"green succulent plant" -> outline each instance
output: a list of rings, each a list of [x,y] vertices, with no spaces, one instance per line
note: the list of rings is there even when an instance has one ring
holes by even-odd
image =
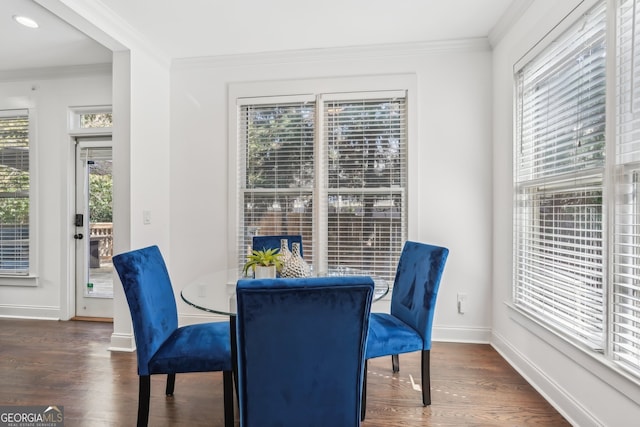
[[[282,256],[279,252],[279,248],[271,248],[273,249],[253,250],[247,257],[247,261],[244,266],[243,273],[246,275],[250,267],[254,271],[256,266],[263,266],[267,267],[271,266],[275,266],[277,271],[281,270],[283,266]]]

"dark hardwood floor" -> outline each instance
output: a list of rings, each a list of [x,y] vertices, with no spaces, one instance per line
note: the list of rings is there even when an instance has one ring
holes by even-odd
[[[108,347],[113,326],[108,323],[73,321],[64,322],[10,319],[0,319],[0,405],[60,405],[64,407],[65,426],[133,426],[136,418],[138,382],[135,353],[108,352]],[[400,373],[392,374],[390,357],[369,360],[367,412],[363,427],[428,426],[569,426],[568,422],[556,411],[488,345],[444,343],[434,343],[431,353],[432,363],[432,406],[422,407],[420,392],[413,388],[411,380],[420,381],[419,352],[400,356]],[[174,398],[164,397],[165,376],[152,376],[150,426],[223,426],[222,373],[217,373],[177,375]]]

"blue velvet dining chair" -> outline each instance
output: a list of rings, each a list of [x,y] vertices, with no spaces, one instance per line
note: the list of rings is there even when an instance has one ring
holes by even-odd
[[[302,235],[258,235],[253,237],[252,242],[252,249],[256,250],[271,249],[280,249],[281,245],[281,239],[287,239],[288,243],[289,251],[292,251],[292,243],[300,243],[300,256],[304,258],[303,252]]]
[[[240,427],[269,426],[296,427],[359,426],[364,369],[366,338],[374,285],[370,277],[351,276],[293,279],[240,279],[236,287],[237,311],[238,385],[240,421]]]
[[[223,371],[223,377],[225,426],[230,427],[234,425],[233,404],[233,384],[229,322],[212,322],[178,327],[177,309],[171,281],[163,258],[158,246],[152,246],[113,256],[113,263],[123,285],[131,314],[137,351],[139,383],[139,394],[137,426],[144,426],[148,425],[150,396],[150,374],[167,374],[166,396],[172,396],[174,391],[176,373]]]
[[[392,369],[394,373],[399,371],[399,354],[417,351],[421,351],[422,393],[423,405],[431,405],[430,376],[430,357],[432,325],[439,286],[449,252],[447,248],[422,243],[407,241],[404,246],[398,264],[392,292],[390,313],[371,313],[366,354],[366,359],[392,355]],[[361,417],[364,421],[366,408],[366,374],[365,377]]]

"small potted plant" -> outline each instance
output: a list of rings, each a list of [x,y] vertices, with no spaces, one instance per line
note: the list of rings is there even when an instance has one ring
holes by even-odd
[[[254,250],[247,257],[247,261],[244,266],[243,272],[246,276],[250,267],[253,271],[255,278],[276,278],[276,271],[280,271],[283,265],[282,257],[277,247],[272,249]]]

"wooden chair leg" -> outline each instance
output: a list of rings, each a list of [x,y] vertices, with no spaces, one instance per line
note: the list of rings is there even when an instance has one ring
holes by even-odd
[[[399,355],[397,354],[393,355],[392,356],[392,369],[393,373],[395,373],[399,372]]]
[[[364,421],[366,413],[366,400],[367,382],[368,360],[365,359],[364,366],[363,382],[361,400],[361,421]]]
[[[150,376],[148,375],[146,376],[139,376],[139,393],[138,412],[137,427],[147,427],[148,423],[149,412],[150,392]]]
[[[239,399],[238,392],[239,392],[238,385],[238,366],[237,362],[238,358],[237,353],[237,346],[236,315],[231,315],[229,319],[230,331],[231,356],[232,364],[232,369],[234,385],[235,386],[236,398],[239,403]]]
[[[422,353],[421,369],[422,373],[422,385],[423,405],[426,406],[431,404],[431,398],[430,375],[430,350],[423,350]]]
[[[224,412],[224,419],[225,427],[234,427],[234,413],[233,384],[233,375],[232,371],[223,371],[223,390]]]
[[[166,396],[172,396],[174,392],[175,384],[175,380],[176,374],[174,373],[172,374],[168,374],[167,377],[166,392]]]

